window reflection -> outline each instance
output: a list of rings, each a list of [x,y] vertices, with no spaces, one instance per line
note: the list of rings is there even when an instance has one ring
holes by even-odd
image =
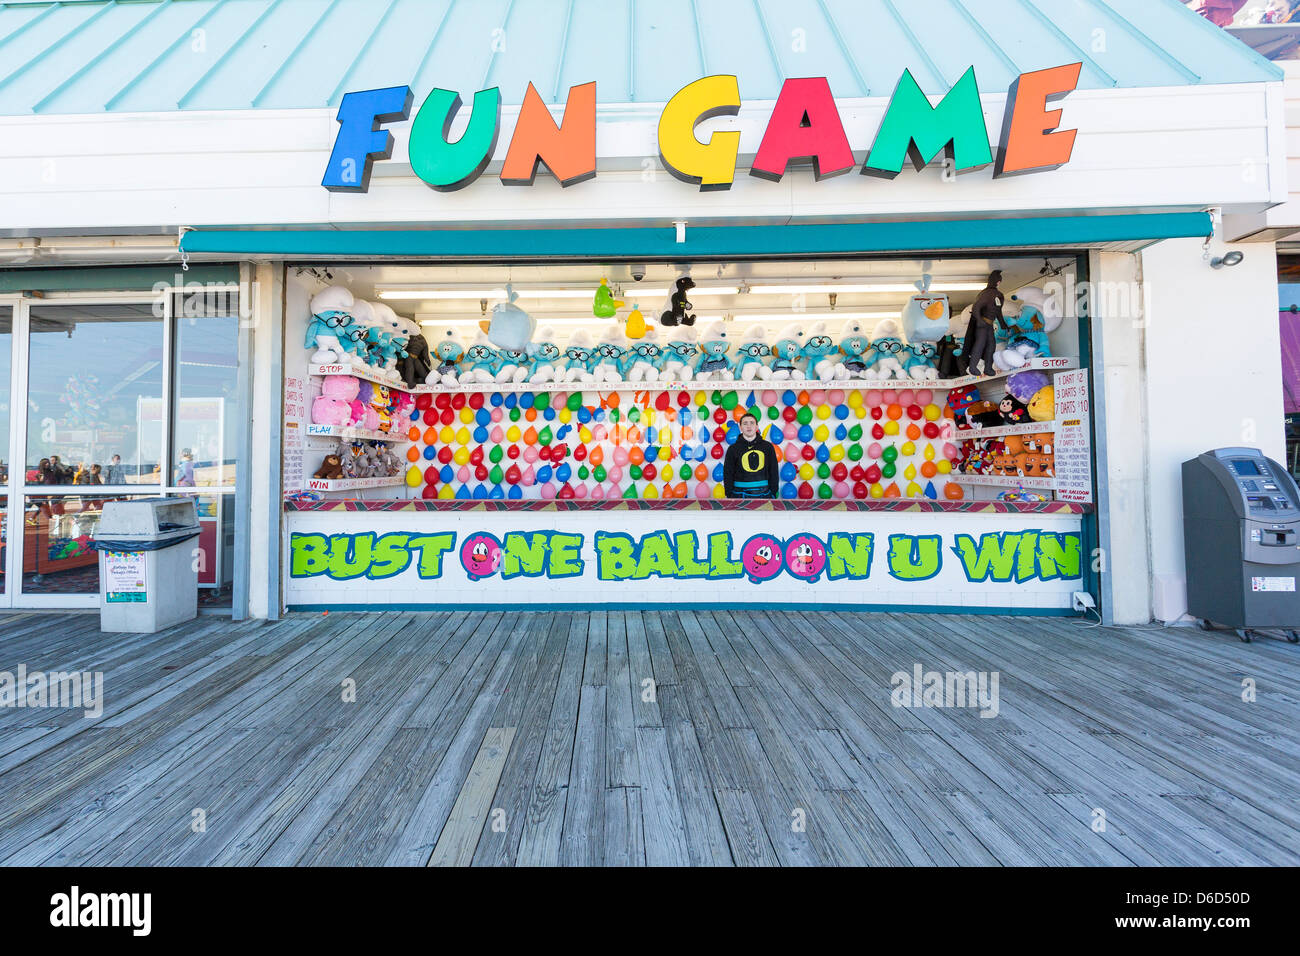
[[[215,294],[200,296],[178,294],[175,308],[177,361],[173,437],[174,462],[170,480],[175,487],[234,486],[235,479],[237,441],[240,425],[237,415],[237,366],[239,321],[236,296]]]

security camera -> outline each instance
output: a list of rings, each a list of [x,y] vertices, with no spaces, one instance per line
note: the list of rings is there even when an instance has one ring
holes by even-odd
[[[630,272],[633,280],[638,282],[644,279],[646,270],[645,265],[634,265],[630,267]]]

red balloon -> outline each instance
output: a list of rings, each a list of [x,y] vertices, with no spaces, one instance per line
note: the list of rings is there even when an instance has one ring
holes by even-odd
[[[645,480],[652,481],[656,478],[657,474],[656,466],[652,463],[648,463],[642,467],[642,475]]]
[[[801,453],[802,458],[808,461],[813,461],[816,457],[816,453],[811,443],[803,446]]]
[[[424,412],[422,419],[425,424],[430,425],[438,424],[440,420],[440,416],[437,410],[430,408]]]
[[[855,464],[849,474],[850,479],[856,482],[865,481],[867,472],[865,468],[859,464]]]
[[[484,455],[483,446],[478,445],[470,452],[469,459],[469,463],[476,465],[483,463]]]
[[[560,443],[551,447],[551,457],[553,462],[558,463],[568,456],[568,448],[567,443]]]
[[[869,497],[869,489],[867,485],[861,481],[858,481],[853,484],[852,493],[855,499],[861,500]]]
[[[722,424],[726,422],[728,417],[726,411],[721,406],[714,411],[712,418],[717,424]]]
[[[474,468],[474,474],[476,479],[481,482],[487,480],[489,476],[489,472],[486,466],[481,463]]]
[[[579,443],[574,451],[573,456],[575,460],[581,462],[587,458],[587,450],[584,444]]]
[[[557,498],[561,500],[569,500],[574,499],[575,495],[574,491],[568,483],[566,483],[558,490]]]
[[[437,409],[447,409],[451,407],[451,397],[449,393],[440,393],[435,396],[433,404]]]
[[[833,467],[831,473],[833,479],[838,482],[844,481],[848,478],[849,470],[842,461],[836,463]]]
[[[512,464],[507,470],[504,477],[506,482],[512,485],[518,484],[522,476],[517,464]]]
[[[919,421],[924,415],[923,409],[919,405],[913,404],[908,406],[906,411],[909,418],[913,421]]]
[[[538,450],[538,455],[540,460],[547,461],[551,461],[552,450],[550,446],[541,446]]]
[[[725,455],[725,451],[723,445],[716,443],[712,447],[710,453],[712,458],[721,460]]]
[[[940,429],[936,423],[931,421],[926,423],[923,427],[924,436],[930,439],[934,439],[938,437],[940,433]]]
[[[881,420],[884,414],[884,409],[880,406],[875,406],[870,409],[870,416],[873,420],[877,421]]]
[[[442,425],[452,425],[456,420],[456,415],[449,407],[440,413],[439,420]]]
[[[799,500],[810,500],[814,498],[814,490],[808,482],[802,482],[798,488],[797,493]]]
[[[518,459],[520,455],[520,451],[518,446],[512,444],[507,448],[506,453],[507,457],[513,460]]]
[[[782,419],[787,422],[792,422],[796,421],[797,415],[796,409],[792,406],[786,406],[782,411]]]
[[[713,431],[712,436],[713,440],[720,443],[725,441],[726,435],[726,430],[722,427],[718,427]]]
[[[458,410],[466,406],[466,394],[457,392],[451,396],[451,408]]]
[[[877,484],[881,479],[882,475],[880,466],[873,464],[865,470],[865,480],[870,484]]]
[[[484,403],[484,394],[476,392],[468,395],[468,406],[476,410],[482,407]]]
[[[425,485],[422,490],[421,497],[426,500],[437,499],[438,491],[436,487],[431,483]]]
[[[437,460],[443,464],[449,464],[453,459],[453,452],[451,446],[444,446],[439,448],[437,454]]]
[[[424,411],[429,409],[433,403],[433,396],[428,393],[420,393],[415,396],[415,406],[417,410]]]
[[[655,407],[659,410],[667,410],[670,406],[670,395],[666,392],[661,392],[656,396],[655,403]]]
[[[885,433],[883,427],[878,423],[872,427],[871,433],[872,437],[878,441],[885,437]]]
[[[439,476],[439,470],[432,465],[425,469],[423,474],[425,482],[431,485],[437,481]]]
[[[685,391],[678,392],[677,398],[676,400],[679,407],[687,407],[690,403],[690,395]]]

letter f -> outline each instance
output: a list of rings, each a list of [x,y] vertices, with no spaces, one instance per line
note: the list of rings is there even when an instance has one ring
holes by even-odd
[[[382,124],[408,119],[414,96],[409,86],[402,86],[348,93],[343,96],[336,118],[340,126],[322,183],[330,191],[367,192],[374,158],[387,159],[391,157],[393,141],[391,133],[380,128]]]

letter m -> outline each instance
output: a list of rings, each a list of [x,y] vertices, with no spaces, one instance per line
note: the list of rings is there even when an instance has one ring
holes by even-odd
[[[895,90],[883,121],[861,172],[865,175],[894,180],[901,172],[906,157],[919,172],[945,149],[957,172],[977,169],[992,163],[993,157],[973,66],[966,73],[937,106],[933,106],[910,72],[905,71]]]

